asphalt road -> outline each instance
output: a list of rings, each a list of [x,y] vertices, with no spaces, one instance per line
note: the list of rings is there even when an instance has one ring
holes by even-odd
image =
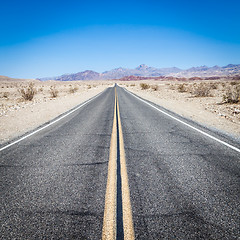
[[[136,98],[121,88],[117,87],[118,100],[124,143],[133,220],[135,239],[240,239],[240,186],[239,182],[240,168],[240,153],[206,136],[162,113]],[[0,202],[1,214],[0,225],[1,239],[102,239],[102,232],[106,187],[108,176],[108,164],[115,103],[115,91],[113,87],[108,89],[85,105],[61,120],[0,152],[0,181],[1,191]],[[188,122],[193,126],[235,147],[240,148],[239,143],[192,123]]]

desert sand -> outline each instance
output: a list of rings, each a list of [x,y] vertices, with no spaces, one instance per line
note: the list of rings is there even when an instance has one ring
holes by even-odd
[[[240,83],[239,81],[234,83],[229,81],[207,81],[201,82],[195,81],[189,82],[165,81],[138,81],[132,82],[108,81],[85,81],[65,82],[49,81],[43,82],[34,80],[22,81],[0,81],[0,144],[5,143],[51,120],[101,92],[108,87],[113,86],[115,82],[119,85],[136,94],[182,116],[193,120],[210,128],[219,130],[240,140],[240,103],[223,103],[223,97],[229,88],[236,88]],[[19,90],[28,88],[30,82],[33,82],[33,86],[35,93],[32,101],[24,100]],[[196,96],[196,89],[207,87],[207,96],[202,97]],[[147,84],[147,89],[142,89],[142,83]],[[57,96],[53,96],[55,92]]]
[[[96,82],[90,81],[86,83],[84,82],[64,82],[48,81],[46,82],[34,81],[34,88],[36,92],[32,101],[26,101],[22,99],[19,89],[27,89],[28,85],[30,81],[26,82],[19,81],[17,82],[0,82],[0,143],[6,142],[36,128],[37,127],[55,118],[61,114],[73,108],[79,104],[98,94],[108,87],[113,86],[113,83],[109,82]],[[51,96],[53,91],[58,92],[56,97]]]
[[[171,82],[148,81],[144,81],[145,85],[149,85],[149,89],[142,89],[141,83],[137,82],[126,83],[122,84],[128,90],[138,95],[143,98],[155,103],[163,107],[184,117],[192,120],[211,129],[216,130],[240,140],[240,103],[224,103],[224,97],[230,89],[234,93],[237,88],[238,94],[240,91],[240,81],[201,81],[179,82],[175,81]],[[201,97],[197,95],[199,94],[198,90],[205,89],[207,96]]]

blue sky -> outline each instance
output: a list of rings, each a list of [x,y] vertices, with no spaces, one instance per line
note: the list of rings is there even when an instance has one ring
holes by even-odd
[[[210,66],[217,65],[223,66],[232,63],[240,64],[240,20],[239,16],[240,0],[223,1],[219,0],[185,1],[170,0],[164,1],[159,0],[117,1],[86,1],[76,0],[60,1],[51,1],[3,0],[1,4],[0,27],[0,75],[24,78],[34,78],[60,75],[66,73],[73,73],[89,69],[100,72],[119,67],[125,67],[134,68],[143,63],[155,67],[170,67],[174,66],[185,69],[194,66],[206,65]]]

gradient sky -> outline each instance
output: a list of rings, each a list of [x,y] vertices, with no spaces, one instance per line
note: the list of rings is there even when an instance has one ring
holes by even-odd
[[[231,63],[240,64],[240,19],[239,15],[240,1],[236,0],[223,1],[219,0],[186,1],[170,0],[163,1],[159,0],[117,1],[92,1],[70,0],[66,1],[46,0],[37,1],[29,0],[2,0],[1,4],[0,27],[0,75],[23,78],[33,78],[55,76],[83,71],[88,69],[100,72],[119,67],[134,68],[143,63],[153,67],[177,67],[185,69],[190,67],[203,65],[212,66],[216,65],[223,66]]]

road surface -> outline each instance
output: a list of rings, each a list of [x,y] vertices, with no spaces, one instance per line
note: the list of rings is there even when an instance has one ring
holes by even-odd
[[[2,239],[197,239],[239,239],[240,187],[239,181],[240,169],[240,147],[239,143],[171,113],[154,104],[141,100],[118,86],[109,88],[99,95],[53,122],[24,137],[9,145],[2,146],[0,152],[0,176],[1,194],[0,198],[1,218],[0,230]]]

